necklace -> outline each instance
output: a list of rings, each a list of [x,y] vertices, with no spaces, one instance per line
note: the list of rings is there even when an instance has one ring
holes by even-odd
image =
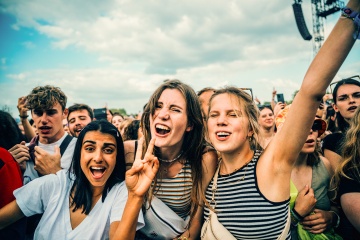
[[[158,159],[159,160],[162,162],[171,163],[177,160],[182,156],[183,152],[182,150],[179,155],[173,159],[169,160],[170,159],[161,159],[159,156]]]
[[[243,176],[236,182],[243,181],[245,178],[249,162],[250,163],[252,159],[251,157],[251,159],[242,165],[241,167],[237,168],[232,172],[227,174],[227,178],[228,177],[233,173],[242,168],[245,167],[245,170]]]

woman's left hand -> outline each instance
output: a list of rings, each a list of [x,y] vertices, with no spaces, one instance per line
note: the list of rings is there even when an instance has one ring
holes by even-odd
[[[313,214],[311,214],[305,217],[301,223],[303,225],[303,229],[307,230],[312,233],[316,234],[324,232],[326,229],[330,228],[332,223],[333,213],[329,211],[324,211],[319,209],[315,209]]]
[[[140,139],[135,158],[132,168],[127,171],[125,180],[129,193],[134,195],[138,197],[142,197],[148,190],[159,168],[159,162],[157,158],[153,155],[153,151],[155,142],[155,138],[150,141],[148,148],[144,157],[144,159],[141,159],[142,151],[143,139],[144,138]]]

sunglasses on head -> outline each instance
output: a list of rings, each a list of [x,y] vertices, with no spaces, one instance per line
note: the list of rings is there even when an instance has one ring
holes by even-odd
[[[353,76],[339,80],[340,81],[332,82],[330,85],[330,90],[332,94],[334,89],[334,88],[336,84],[346,79],[353,79],[359,81],[360,81],[360,75],[355,75]]]
[[[322,129],[322,121],[320,120],[315,120],[311,128],[313,131],[318,131]]]

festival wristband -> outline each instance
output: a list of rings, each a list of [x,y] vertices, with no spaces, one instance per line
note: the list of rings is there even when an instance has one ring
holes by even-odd
[[[344,19],[345,18],[353,20],[354,24],[356,29],[354,34],[353,35],[354,39],[360,39],[360,14],[357,12],[349,8],[343,8],[342,11],[341,15]]]

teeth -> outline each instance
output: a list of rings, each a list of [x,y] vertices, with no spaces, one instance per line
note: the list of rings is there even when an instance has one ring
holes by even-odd
[[[91,167],[91,169],[98,170],[106,169],[103,167]]]
[[[169,130],[171,129],[166,126],[158,124],[156,127],[156,128],[164,130]]]
[[[224,132],[218,132],[217,135],[220,136],[228,136],[231,134]]]

